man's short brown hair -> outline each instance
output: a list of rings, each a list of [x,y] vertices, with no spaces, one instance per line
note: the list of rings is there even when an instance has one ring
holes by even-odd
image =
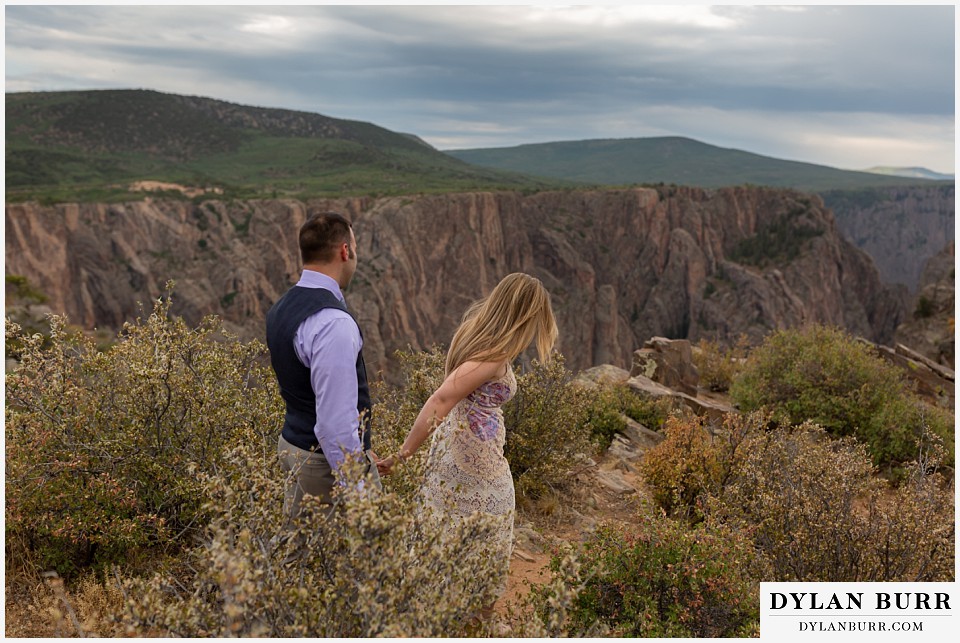
[[[321,212],[310,215],[299,231],[299,245],[303,264],[328,263],[335,259],[338,248],[344,243],[349,244],[351,239],[350,231],[352,227],[350,221],[340,214],[335,212]]]

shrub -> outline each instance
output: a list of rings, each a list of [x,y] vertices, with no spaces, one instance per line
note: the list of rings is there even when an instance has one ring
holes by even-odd
[[[274,436],[283,414],[279,399],[261,362],[265,349],[258,342],[217,341],[213,338],[226,335],[213,317],[192,329],[169,315],[170,298],[158,300],[149,318],[125,325],[115,345],[101,353],[90,339],[67,332],[64,318],[52,316],[48,341],[37,334],[25,337],[16,325],[7,322],[7,339],[15,338],[22,343],[21,364],[6,375],[6,530],[8,542],[23,544],[20,555],[31,557],[43,569],[53,568],[67,577],[85,566],[132,560],[131,555],[141,549],[177,547],[199,533],[205,522],[204,493],[194,472],[213,472],[224,465],[224,448],[238,442],[265,443],[264,430]]]
[[[47,301],[48,297],[37,289],[22,275],[10,274],[5,274],[5,292],[8,305],[19,303],[43,303]]]
[[[567,613],[572,631],[583,631],[597,624],[605,626],[616,637],[712,637],[757,635],[759,626],[758,579],[765,574],[764,560],[753,552],[752,543],[740,534],[721,525],[705,524],[692,530],[683,524],[650,512],[640,520],[636,530],[604,524],[574,551],[579,563],[579,575],[567,582],[576,589],[576,597]],[[535,600],[544,601],[550,594],[535,586],[532,591]],[[550,569],[557,570],[561,557],[554,555]]]
[[[616,390],[612,387],[601,385],[592,390],[587,402],[584,420],[592,439],[602,450],[609,447],[615,435],[623,433],[627,425],[621,406],[618,402]]]
[[[565,369],[562,355],[556,354],[551,362],[544,364],[534,361],[532,370],[517,377],[518,387],[517,394],[502,408],[507,432],[504,454],[509,462],[518,495],[536,498],[553,488],[561,487],[568,479],[568,474],[580,455],[593,452],[590,430],[586,425],[589,392],[574,384],[570,372]]]
[[[952,579],[954,545],[952,491],[938,472],[944,453],[941,439],[925,428],[919,448],[920,457],[908,467],[908,478],[894,491],[876,473],[864,447],[853,438],[831,439],[823,429],[807,422],[797,427],[773,427],[765,413],[755,412],[748,415],[729,414],[716,436],[707,432],[698,418],[669,420],[664,441],[646,453],[640,470],[656,501],[668,512],[695,520],[715,520],[749,536],[770,562],[772,575],[759,580],[798,581],[927,581]]]
[[[703,517],[702,503],[708,495],[718,493],[740,463],[742,445],[750,426],[762,426],[767,418],[761,414],[754,414],[748,418],[735,414],[728,414],[724,419],[723,425],[716,437],[704,427],[704,418],[696,416],[671,417],[664,428],[665,440],[648,450],[640,464],[640,471],[657,504],[669,514],[680,514],[696,520]]]
[[[928,425],[948,444],[948,453],[952,454],[953,442],[952,421],[942,412],[924,411],[897,368],[871,353],[869,348],[838,329],[811,325],[801,329],[779,331],[769,335],[761,345],[752,351],[741,374],[735,380],[729,393],[742,411],[768,408],[778,421],[796,425],[808,420],[821,426],[834,437],[855,436],[866,446],[875,464],[891,471],[911,458],[915,442],[920,435],[921,414],[926,412]]]
[[[923,319],[931,317],[936,312],[934,302],[925,296],[921,295],[918,299],[915,310],[913,314],[915,318]]]
[[[556,553],[551,562],[552,578],[548,582],[532,586],[530,591],[517,608],[512,605],[507,605],[507,619],[510,623],[512,637],[556,638],[561,637],[596,637],[609,635],[609,627],[600,621],[584,623],[574,618],[578,593],[583,587],[580,570],[580,564],[574,549],[570,548],[565,554]]]
[[[742,364],[747,354],[747,339],[745,335],[741,335],[736,344],[726,349],[722,348],[718,342],[701,339],[693,352],[693,361],[698,370],[700,386],[716,392],[724,392],[728,391],[734,379],[742,368]]]
[[[617,398],[623,412],[626,416],[652,430],[657,431],[661,429],[669,417],[683,405],[670,397],[650,398],[637,394],[628,387],[624,386],[619,389]]]
[[[822,235],[824,231],[809,215],[813,204],[806,200],[801,200],[792,204],[789,210],[778,212],[764,222],[763,226],[758,228],[753,236],[742,239],[727,254],[728,259],[739,263],[763,267],[772,264],[785,264],[794,260],[799,254],[808,240]]]
[[[898,581],[952,581],[954,544],[952,494],[940,487],[942,483],[927,461],[917,466],[909,482],[891,494],[885,481],[877,477],[865,449],[852,438],[832,439],[822,429],[809,423],[790,429],[768,430],[754,422],[747,429],[728,479],[708,503],[707,514],[751,535],[757,547],[770,559],[773,575],[768,580],[813,582]]]
[[[650,399],[640,396],[624,384],[599,383],[595,388],[590,388],[585,391],[586,407],[583,423],[589,430],[592,440],[602,449],[608,448],[616,434],[623,433],[627,426],[626,417],[656,431],[664,422],[672,409],[672,402],[666,398]]]
[[[355,485],[360,473],[356,463],[343,467],[345,485],[339,488],[338,507],[326,521],[321,517],[322,507],[308,495],[300,518],[285,529],[282,511],[282,479],[274,455],[241,443],[230,454],[236,462],[222,474],[205,477],[203,485],[210,495],[211,528],[205,543],[197,548],[176,568],[147,580],[128,581],[127,620],[139,631],[191,637],[255,636],[262,637],[375,637],[448,636],[462,634],[481,607],[492,602],[503,572],[489,550],[496,526],[484,513],[454,524],[419,515],[414,504],[395,493],[366,494]]]
[[[665,438],[661,443],[648,450],[640,464],[640,470],[657,504],[670,515],[680,509],[691,510],[703,494],[717,486],[718,469],[717,450],[713,447],[710,433],[704,428],[702,418],[690,419],[673,418],[667,422],[664,430]]]
[[[936,434],[925,431],[919,445],[919,456],[909,467],[906,479],[892,496],[887,493],[871,506],[871,521],[873,528],[873,541],[878,545],[868,576],[879,580],[936,581],[955,581],[955,513],[953,481],[945,479],[939,471],[945,456],[942,441]]]

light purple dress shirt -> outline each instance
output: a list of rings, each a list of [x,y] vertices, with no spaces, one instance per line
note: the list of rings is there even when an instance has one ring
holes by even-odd
[[[299,360],[310,370],[311,384],[316,397],[316,412],[317,420],[314,431],[323,453],[334,471],[343,463],[345,452],[361,452],[362,446],[358,435],[359,419],[358,408],[358,385],[355,365],[362,346],[362,339],[357,324],[350,315],[340,310],[327,308],[308,317],[300,324],[294,339],[294,347]],[[331,292],[342,302],[344,297],[335,279],[318,272],[304,269],[297,286],[308,288],[322,288]]]

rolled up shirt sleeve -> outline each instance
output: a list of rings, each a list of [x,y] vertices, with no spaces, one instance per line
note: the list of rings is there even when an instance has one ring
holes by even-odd
[[[310,369],[311,384],[316,397],[316,410],[317,420],[314,431],[321,448],[332,469],[336,471],[343,462],[346,452],[357,453],[363,451],[359,437],[358,386],[356,367],[357,356],[362,346],[362,340],[355,321],[347,314],[335,309],[325,309],[313,315],[303,322],[297,332],[295,340],[296,352],[302,363]]]

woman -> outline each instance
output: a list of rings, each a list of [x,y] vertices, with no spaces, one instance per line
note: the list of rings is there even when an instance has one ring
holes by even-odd
[[[548,293],[539,280],[524,273],[514,273],[505,277],[486,298],[470,306],[452,340],[446,359],[444,381],[424,404],[398,453],[379,462],[380,472],[386,475],[395,465],[409,459],[433,432],[422,491],[422,502],[445,518],[465,517],[477,511],[500,517],[502,524],[495,547],[503,575],[502,591],[505,587],[512,547],[515,498],[512,476],[503,452],[505,433],[501,406],[516,393],[516,380],[510,365],[535,339],[540,361],[548,360],[558,332]]]

